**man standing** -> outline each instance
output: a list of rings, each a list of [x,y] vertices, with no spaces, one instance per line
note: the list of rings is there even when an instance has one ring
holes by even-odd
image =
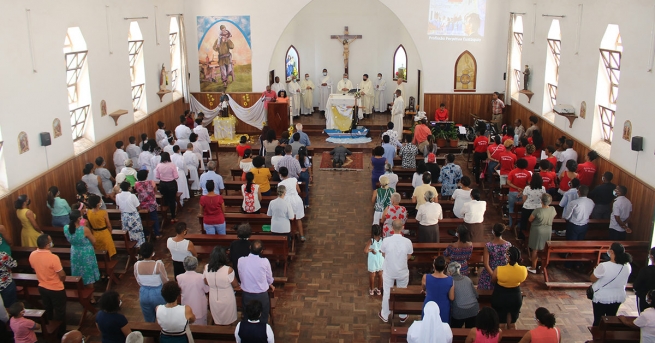
[[[368,78],[368,74],[364,74],[362,84],[361,82],[360,87],[361,100],[362,100],[361,104],[362,110],[364,117],[368,118],[372,112],[372,109],[374,97],[373,84]]]
[[[323,69],[322,77],[320,82],[319,93],[320,98],[319,99],[319,111],[323,114],[325,114],[327,101],[331,92],[332,84],[330,77],[327,72],[327,69]]]
[[[577,191],[578,193],[578,198],[570,202],[564,210],[562,217],[567,221],[566,232],[566,240],[584,240],[588,227],[589,218],[594,208],[594,202],[586,196],[589,194],[589,188],[582,184]]]
[[[430,129],[427,125],[427,119],[422,119],[419,124],[415,126],[414,135],[412,143],[418,146],[419,152],[423,152],[425,147],[429,145],[428,138],[432,133]]]
[[[140,167],[138,164],[138,157],[142,150],[142,149],[138,147],[135,143],[136,141],[136,137],[132,136],[129,137],[129,142],[130,144],[126,147],[126,151],[128,155],[128,159],[129,157],[133,162],[133,167],[136,171],[140,169]]]
[[[293,142],[290,142],[290,144],[288,144],[292,146],[292,155],[295,156],[298,154],[298,150],[302,147],[305,146],[299,141],[301,140],[299,131],[297,132],[292,135]]]
[[[302,145],[309,147],[311,144],[310,140],[307,134],[302,131],[303,130],[303,126],[300,122],[295,125],[297,131],[300,135],[300,139],[299,140]],[[295,133],[290,140],[289,143],[293,143],[294,141]]]
[[[309,116],[313,113],[313,91],[315,87],[314,83],[309,79],[309,74],[305,73],[305,78],[300,84],[302,95],[302,99],[301,114]]]
[[[495,124],[499,133],[504,121],[502,120],[503,114],[503,110],[505,106],[504,102],[499,98],[499,93],[494,91],[492,98],[492,118],[491,123]]]
[[[518,146],[519,140],[524,137],[525,133],[525,129],[522,123],[521,119],[517,118],[514,123],[515,135],[514,140],[515,146]],[[554,169],[557,166],[553,166]]]
[[[591,216],[592,219],[609,219],[612,211],[612,203],[614,199],[613,193],[616,188],[616,185],[612,183],[613,174],[608,171],[603,174],[602,179],[603,183],[597,186],[590,191],[589,196],[594,202],[595,206]]]
[[[587,154],[585,158],[585,162],[578,165],[576,172],[578,175],[579,180],[580,178],[580,183],[589,187],[590,187],[593,181],[597,169],[594,161],[598,158],[598,154],[595,150],[590,150]]]
[[[345,73],[343,75],[343,79],[338,82],[337,86],[337,90],[343,94],[346,94],[349,90],[353,88],[352,82],[348,79],[348,75],[349,74]]]
[[[539,123],[539,118],[535,115],[531,115],[529,118],[530,126],[525,132],[525,136],[528,137],[532,137],[534,131],[539,131],[539,127],[537,125],[538,121]]]
[[[578,156],[576,151],[572,148],[573,146],[573,139],[566,139],[563,146],[565,150],[560,154],[558,158],[558,162],[561,162],[561,166],[558,172],[558,175],[561,175],[563,171],[567,170],[566,167],[566,162],[569,160],[573,160],[577,163]]]
[[[382,74],[378,72],[377,78],[374,85],[375,96],[374,101],[374,112],[385,112],[387,108],[387,104],[385,102],[384,92],[386,89],[386,81],[382,79]]]
[[[67,298],[63,283],[66,278],[66,274],[63,268],[59,257],[51,252],[52,244],[52,240],[48,234],[42,234],[37,239],[37,249],[30,254],[29,261],[32,268],[36,273],[38,281],[38,290],[46,312],[48,319],[57,321],[66,322],[66,308]]]
[[[614,194],[616,198],[614,201],[610,219],[609,234],[609,240],[616,241],[622,241],[626,239],[626,234],[632,232],[627,223],[629,220],[630,214],[632,210],[632,203],[625,197],[627,194],[627,187],[620,185],[615,188]]]
[[[397,84],[395,90],[400,90],[402,95],[405,96],[406,96],[405,90],[404,87],[404,79],[401,77],[400,76],[397,80]]]
[[[300,109],[302,104],[301,101],[301,89],[300,85],[296,82],[296,78],[297,77],[293,76],[291,81],[288,86],[289,97],[291,97],[291,114],[295,117],[300,115]]]
[[[274,80],[276,81],[271,85],[271,90],[275,92],[276,96],[278,94],[280,90],[286,90],[285,87],[285,85],[280,83],[280,80],[278,76],[276,76]]]
[[[403,125],[403,119],[405,108],[404,100],[402,96],[402,91],[398,89],[395,92],[396,97],[393,103],[391,117],[392,117],[391,121],[393,122],[394,126],[394,130],[397,134],[397,137],[402,137]]]
[[[207,195],[208,191],[206,187],[206,181],[210,180],[214,181],[215,190],[219,194],[223,194],[222,193],[225,188],[223,181],[222,176],[216,173],[215,174],[216,165],[216,161],[211,161],[207,163],[207,170],[200,177],[200,185],[202,189],[202,195]]]
[[[116,171],[116,175],[120,173],[121,171],[125,166],[125,161],[129,159],[129,155],[123,150],[124,146],[124,145],[123,141],[118,141],[115,143],[116,149],[113,155],[113,160]]]
[[[415,188],[412,197],[412,202],[417,204],[416,207],[417,210],[424,204],[427,202],[424,195],[428,191],[432,192],[433,196],[432,200],[437,201],[438,193],[435,187],[431,185],[432,177],[429,172],[424,172],[422,178],[423,184]]]
[[[190,141],[189,138],[192,132],[193,131],[186,126],[186,118],[183,114],[180,117],[180,124],[175,129],[176,145],[180,146],[180,147],[184,152],[187,146]]]
[[[264,91],[262,95],[264,103],[264,109],[266,117],[267,119],[268,109],[268,105],[270,101],[275,102],[277,98],[277,92],[273,91],[271,86],[266,86],[266,90]],[[276,79],[278,79],[277,76]]]
[[[383,267],[383,291],[382,308],[379,314],[380,319],[386,323],[390,313],[389,306],[390,290],[395,282],[396,287],[402,288],[406,288],[409,281],[409,272],[407,260],[410,259],[413,252],[412,242],[407,238],[403,237],[402,231],[403,227],[402,221],[398,220],[394,220],[391,225],[395,234],[383,240],[380,250],[384,258]],[[407,321],[407,314],[401,314],[400,317],[401,322]]]
[[[248,256],[239,258],[238,263],[238,272],[241,282],[241,287],[243,291],[242,299],[243,309],[251,300],[256,300],[262,303],[262,312],[260,321],[264,323],[268,323],[270,304],[268,290],[274,291],[272,271],[269,260],[260,256],[263,249],[261,240],[254,240],[251,245],[250,253]]]
[[[394,160],[396,153],[396,147],[390,143],[390,138],[387,134],[382,137],[383,138],[383,142],[382,147],[384,151],[383,157],[385,157],[388,164],[390,164],[392,168],[394,165]]]
[[[301,168],[298,160],[292,155],[293,149],[291,144],[284,146],[285,156],[279,160],[275,166],[275,170],[279,172],[281,167],[286,167],[288,170],[288,178],[298,178],[300,171],[301,173]]]

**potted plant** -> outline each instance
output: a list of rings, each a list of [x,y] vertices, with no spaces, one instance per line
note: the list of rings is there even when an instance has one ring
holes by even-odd
[[[435,128],[433,128],[433,136],[435,137],[437,146],[440,148],[446,147],[447,143],[447,133],[443,130],[439,130]]]
[[[457,127],[453,126],[452,127],[448,132],[447,130],[446,134],[450,144],[450,147],[454,148],[458,148],[459,140]]]

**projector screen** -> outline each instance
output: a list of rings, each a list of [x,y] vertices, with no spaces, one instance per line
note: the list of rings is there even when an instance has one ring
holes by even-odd
[[[430,40],[449,41],[458,41],[477,42],[481,41],[484,34],[486,7],[487,0],[430,0],[430,4],[428,22],[428,35]]]

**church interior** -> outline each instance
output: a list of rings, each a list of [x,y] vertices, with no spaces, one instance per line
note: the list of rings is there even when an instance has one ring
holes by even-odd
[[[121,298],[120,312],[127,320],[126,330],[140,331],[148,342],[174,342],[156,320],[147,321],[143,313],[144,287],[134,270],[143,242],[135,240],[124,208],[116,203],[128,176],[116,158],[117,143],[151,146],[156,154],[176,140],[181,151],[193,151],[196,168],[190,173],[184,165],[177,180],[158,178],[157,210],[136,209],[137,219],[170,281],[174,281],[183,262],[174,259],[169,245],[179,223],[186,223],[188,239],[197,250],[197,272],[201,275],[214,256],[214,246],[230,247],[240,224],[249,223],[271,266],[268,321],[276,340],[291,342],[470,342],[471,326],[447,327],[453,338],[417,339],[407,333],[424,315],[422,285],[448,246],[456,243],[460,226],[475,230],[469,277],[475,287],[490,263],[487,242],[503,238],[520,252],[519,266],[539,265],[519,282],[521,307],[513,328],[501,317],[502,342],[531,342],[522,337],[542,326],[534,311],[544,307],[554,315],[560,342],[645,342],[632,320],[641,315],[637,280],[651,268],[655,211],[655,180],[648,176],[655,161],[655,146],[643,129],[655,123],[647,108],[654,108],[655,6],[646,0],[617,3],[611,0],[411,0],[287,0],[281,1],[141,0],[59,1],[31,0],[4,3],[5,29],[0,32],[0,73],[6,81],[0,89],[0,258],[4,249],[18,264],[0,266],[0,293],[6,305],[3,276],[12,276],[27,317],[42,325],[35,336],[38,342],[60,342],[63,333],[78,329],[88,342],[107,342],[97,322],[104,292],[115,291]],[[534,122],[542,139],[531,175],[540,174],[538,160],[547,161],[549,146],[576,151],[576,164],[593,163],[588,190],[611,183],[630,206],[629,219],[619,214],[622,238],[614,239],[615,212],[603,219],[585,219],[586,239],[569,239],[563,207],[552,205],[557,211],[535,265],[523,225],[520,192],[516,209],[504,174],[487,169],[487,155],[480,167],[475,132],[483,123],[482,136],[508,136],[519,149],[517,120],[527,130]],[[369,287],[371,228],[380,187],[378,154],[390,122],[402,148],[419,144],[410,167],[398,155],[390,167],[400,180],[395,189],[408,213],[402,232],[414,248],[407,256],[408,286],[398,285],[385,295]],[[244,213],[247,156],[239,148],[247,146],[252,158],[248,170],[266,157],[266,167],[286,179],[271,162],[273,144],[291,146],[298,130],[308,138],[303,150],[312,166],[299,162],[298,189],[286,191],[302,200],[286,240],[271,232],[271,209],[278,193],[260,195],[261,213]],[[86,200],[80,202],[79,183],[89,177],[101,185],[116,256],[95,247],[100,276],[91,284],[71,272],[77,265],[66,229],[56,225],[48,194],[53,185],[73,210],[91,210]],[[420,166],[429,160],[417,138],[422,116],[437,144],[436,162],[443,172],[439,180],[425,181],[436,187],[441,212],[434,242],[418,241],[421,225],[414,190],[421,182]],[[52,319],[31,254],[40,243],[26,244],[26,229],[50,235],[65,274],[65,320]],[[595,325],[596,302],[588,299],[585,291],[598,280],[597,265],[616,261],[612,243],[620,241],[622,252],[632,254],[619,308]],[[237,320],[218,326],[210,296],[203,323],[190,323],[185,342],[241,341],[237,325],[250,325],[242,299],[255,293],[236,289]],[[455,188],[464,176],[485,206],[483,221],[475,223],[453,213],[457,201],[444,194],[448,164],[461,169]],[[223,235],[207,235],[207,210],[202,193],[211,164],[221,179]],[[331,153],[341,144],[351,152],[342,168],[334,166]],[[492,307],[496,291],[478,288],[479,308]],[[110,187],[88,171],[108,170]],[[208,134],[207,148],[196,151],[204,131]],[[566,158],[556,176],[569,178]],[[177,128],[190,123],[189,135],[181,138]],[[48,108],[23,107],[22,101],[34,101]],[[449,110],[444,124],[436,117],[442,108]],[[498,222],[508,228],[498,236],[493,231]],[[176,189],[171,195],[161,187],[173,183]],[[148,180],[155,180],[156,163],[149,170]],[[10,343],[12,326],[8,323],[4,335]],[[552,200],[566,195],[555,187]],[[383,319],[384,301],[392,315]],[[538,144],[526,137],[522,147]],[[355,137],[355,125],[367,131]]]

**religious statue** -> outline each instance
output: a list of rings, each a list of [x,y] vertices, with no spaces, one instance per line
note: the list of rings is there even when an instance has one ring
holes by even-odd
[[[524,78],[523,76],[524,81],[523,90],[528,90],[528,86],[529,76],[531,72],[528,65],[525,65],[525,69],[523,72]]]
[[[213,48],[218,54],[218,65],[220,69],[222,82],[224,87],[227,87],[228,81],[228,76],[232,76],[232,82],[234,82],[235,76],[233,66],[231,49],[234,49],[234,44],[231,40],[232,35],[229,30],[226,29],[225,25],[220,25],[220,31],[219,38],[214,42]]]
[[[348,28],[347,25],[344,29],[344,35],[331,35],[331,39],[339,39],[343,46],[344,70],[347,74],[348,69],[349,51],[349,46],[353,41],[357,39],[361,39],[363,37],[360,35],[349,35]]]
[[[162,68],[160,74],[160,78],[159,87],[162,92],[166,91],[169,83],[168,80],[168,73],[165,68],[164,64],[162,64]]]

